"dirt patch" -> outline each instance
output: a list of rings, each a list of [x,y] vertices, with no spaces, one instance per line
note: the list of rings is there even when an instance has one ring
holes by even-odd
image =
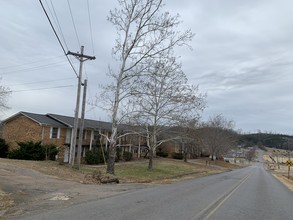
[[[0,219],[22,216],[27,216],[39,213],[45,210],[57,209],[88,201],[100,199],[128,192],[142,188],[148,187],[151,185],[141,184],[109,184],[105,185],[93,184],[85,184],[85,175],[81,173],[63,165],[59,165],[55,162],[45,161],[41,162],[35,161],[21,161],[4,159],[0,159],[0,215]]]
[[[79,182],[84,180],[84,174],[79,172],[78,170],[71,169],[71,167],[67,165],[61,165],[55,161],[32,161],[18,160],[6,159],[0,158],[0,166],[4,167],[9,168],[10,171],[17,172],[17,168],[21,167],[22,168],[26,168],[43,173],[44,174],[51,175],[63,180],[65,180]]]

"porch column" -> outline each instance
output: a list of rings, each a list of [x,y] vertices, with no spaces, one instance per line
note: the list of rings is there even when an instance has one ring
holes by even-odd
[[[92,143],[94,135],[94,130],[91,130],[90,141],[90,148],[89,148],[91,151],[92,147]]]

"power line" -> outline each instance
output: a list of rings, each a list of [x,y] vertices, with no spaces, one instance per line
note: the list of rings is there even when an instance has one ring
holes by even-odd
[[[6,69],[18,67],[20,66],[24,66],[36,63],[42,62],[48,60],[50,60],[63,57],[65,55],[61,55],[59,56],[48,58],[43,59],[36,61],[34,61],[26,63],[16,65],[10,66],[8,66],[0,67],[0,69]]]
[[[46,16],[50,24],[51,28],[52,28],[57,39],[65,55],[66,55],[66,52],[58,35],[48,15],[45,9],[41,0],[39,0],[39,1]]]
[[[92,27],[91,18],[89,6],[89,0],[87,0],[87,8],[88,12],[89,24],[91,37],[91,41],[93,52],[94,55],[95,53],[94,47],[93,36]]]
[[[55,16],[55,20],[54,17],[50,8],[47,2],[47,0],[46,1],[46,3],[49,10],[54,21],[58,28],[60,32],[65,45],[67,50],[68,50],[68,47],[63,33],[58,17],[54,6],[51,0],[50,0],[51,6],[53,10]]]
[[[72,68],[76,76],[78,77],[78,75],[72,63],[68,57],[66,52],[63,46],[57,33],[47,13],[45,9],[41,0],[39,0],[39,1],[46,16],[49,22],[52,29],[53,30],[56,37],[63,51],[66,56],[66,57]]]
[[[26,68],[22,69],[14,70],[10,71],[6,71],[0,74],[3,75],[9,74],[13,73],[22,72],[34,71],[38,70],[52,67],[52,65],[56,66],[54,67],[63,65],[65,64],[64,63],[64,61],[63,61],[59,62],[57,62],[53,63],[39,66]],[[61,64],[62,62],[63,62],[63,63],[63,64]],[[57,64],[59,65],[56,65]]]
[[[67,0],[68,5],[71,17],[71,18],[75,32],[76,37],[78,42],[79,48],[81,46],[77,32],[77,31],[74,20],[71,8],[69,0]]]
[[[43,90],[54,89],[63,88],[74,87],[74,85],[67,85],[63,86],[57,86],[53,87],[39,88],[33,89],[21,90],[17,90],[11,92],[23,92],[30,91]]]
[[[44,83],[53,82],[58,82],[67,80],[71,79],[75,79],[75,77],[68,77],[70,78],[65,78],[53,80],[39,81],[24,83],[15,84],[7,85],[8,87],[13,86],[25,85],[36,84]]]

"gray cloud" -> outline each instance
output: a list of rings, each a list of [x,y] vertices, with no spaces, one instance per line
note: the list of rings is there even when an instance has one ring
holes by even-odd
[[[201,91],[208,94],[208,107],[203,114],[203,119],[218,114],[222,114],[229,119],[235,120],[236,127],[246,132],[259,130],[292,134],[293,108],[292,88],[293,74],[293,39],[293,2],[289,0],[248,0],[244,1],[226,0],[189,0],[181,1],[165,1],[167,10],[174,14],[179,13],[183,21],[181,29],[190,28],[196,35],[191,45],[194,49],[190,51],[185,48],[178,48],[175,53],[182,58],[183,69],[188,76],[190,83],[199,85]],[[43,12],[37,1],[29,0],[25,1],[9,0],[0,1],[0,17],[1,21],[0,30],[0,51],[1,57],[0,68],[1,84],[11,86],[12,90],[32,89],[31,91],[13,93],[9,103],[12,108],[1,117],[3,119],[19,111],[27,111],[44,113],[49,112],[68,115],[73,115],[74,111],[76,92],[76,87],[72,87],[47,90],[32,90],[45,87],[67,85],[76,85],[75,75],[67,62]],[[110,55],[116,36],[116,32],[112,25],[107,21],[108,11],[118,5],[116,0],[100,2],[89,0],[94,46],[92,46],[86,1],[70,1],[80,42],[84,46],[86,53],[98,57],[95,61],[85,61],[85,76],[89,81],[89,98],[93,99],[96,94],[101,92],[98,85],[110,81],[106,75],[109,65],[115,66],[115,62]],[[63,1],[52,0],[69,50],[74,51],[80,51],[78,45],[67,2]],[[93,109],[88,105],[87,117],[103,120],[108,120],[107,114],[99,109]],[[76,69],[78,70],[78,62],[72,57]],[[26,84],[39,81],[39,84]],[[49,82],[55,79],[61,79],[55,82]],[[29,68],[36,68],[33,70],[24,70]],[[54,12],[50,11],[50,18]]]

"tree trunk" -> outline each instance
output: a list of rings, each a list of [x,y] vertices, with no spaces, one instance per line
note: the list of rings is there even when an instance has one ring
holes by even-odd
[[[112,132],[110,140],[110,144],[108,150],[108,156],[107,169],[107,173],[114,175],[115,175],[114,166],[115,166],[116,150],[117,131],[117,124],[115,120],[113,120],[114,123],[112,125]]]
[[[121,81],[123,71],[121,69],[120,71],[119,78],[117,81],[116,89],[115,94],[115,99],[113,107],[112,118],[112,131],[110,139],[109,154],[109,156],[107,166],[107,173],[115,175],[114,169],[115,163],[116,151],[117,133],[117,129],[118,125],[117,121],[117,117],[119,105],[120,90],[121,86],[122,80]]]
[[[183,153],[184,157],[184,162],[187,162],[187,146],[186,148],[185,142],[182,142],[183,147],[183,151],[184,155]]]
[[[153,148],[149,130],[148,125],[146,125],[147,137],[147,145],[149,149],[149,159],[148,170],[152,170],[153,166]]]
[[[114,175],[115,175],[114,164],[115,166],[116,150],[116,145],[115,147],[116,143],[115,142],[111,142],[109,148],[109,154],[107,164],[107,173]]]
[[[153,166],[153,149],[151,148],[149,152],[149,159],[148,170],[152,170]]]
[[[184,162],[187,162],[187,151],[184,151]]]

